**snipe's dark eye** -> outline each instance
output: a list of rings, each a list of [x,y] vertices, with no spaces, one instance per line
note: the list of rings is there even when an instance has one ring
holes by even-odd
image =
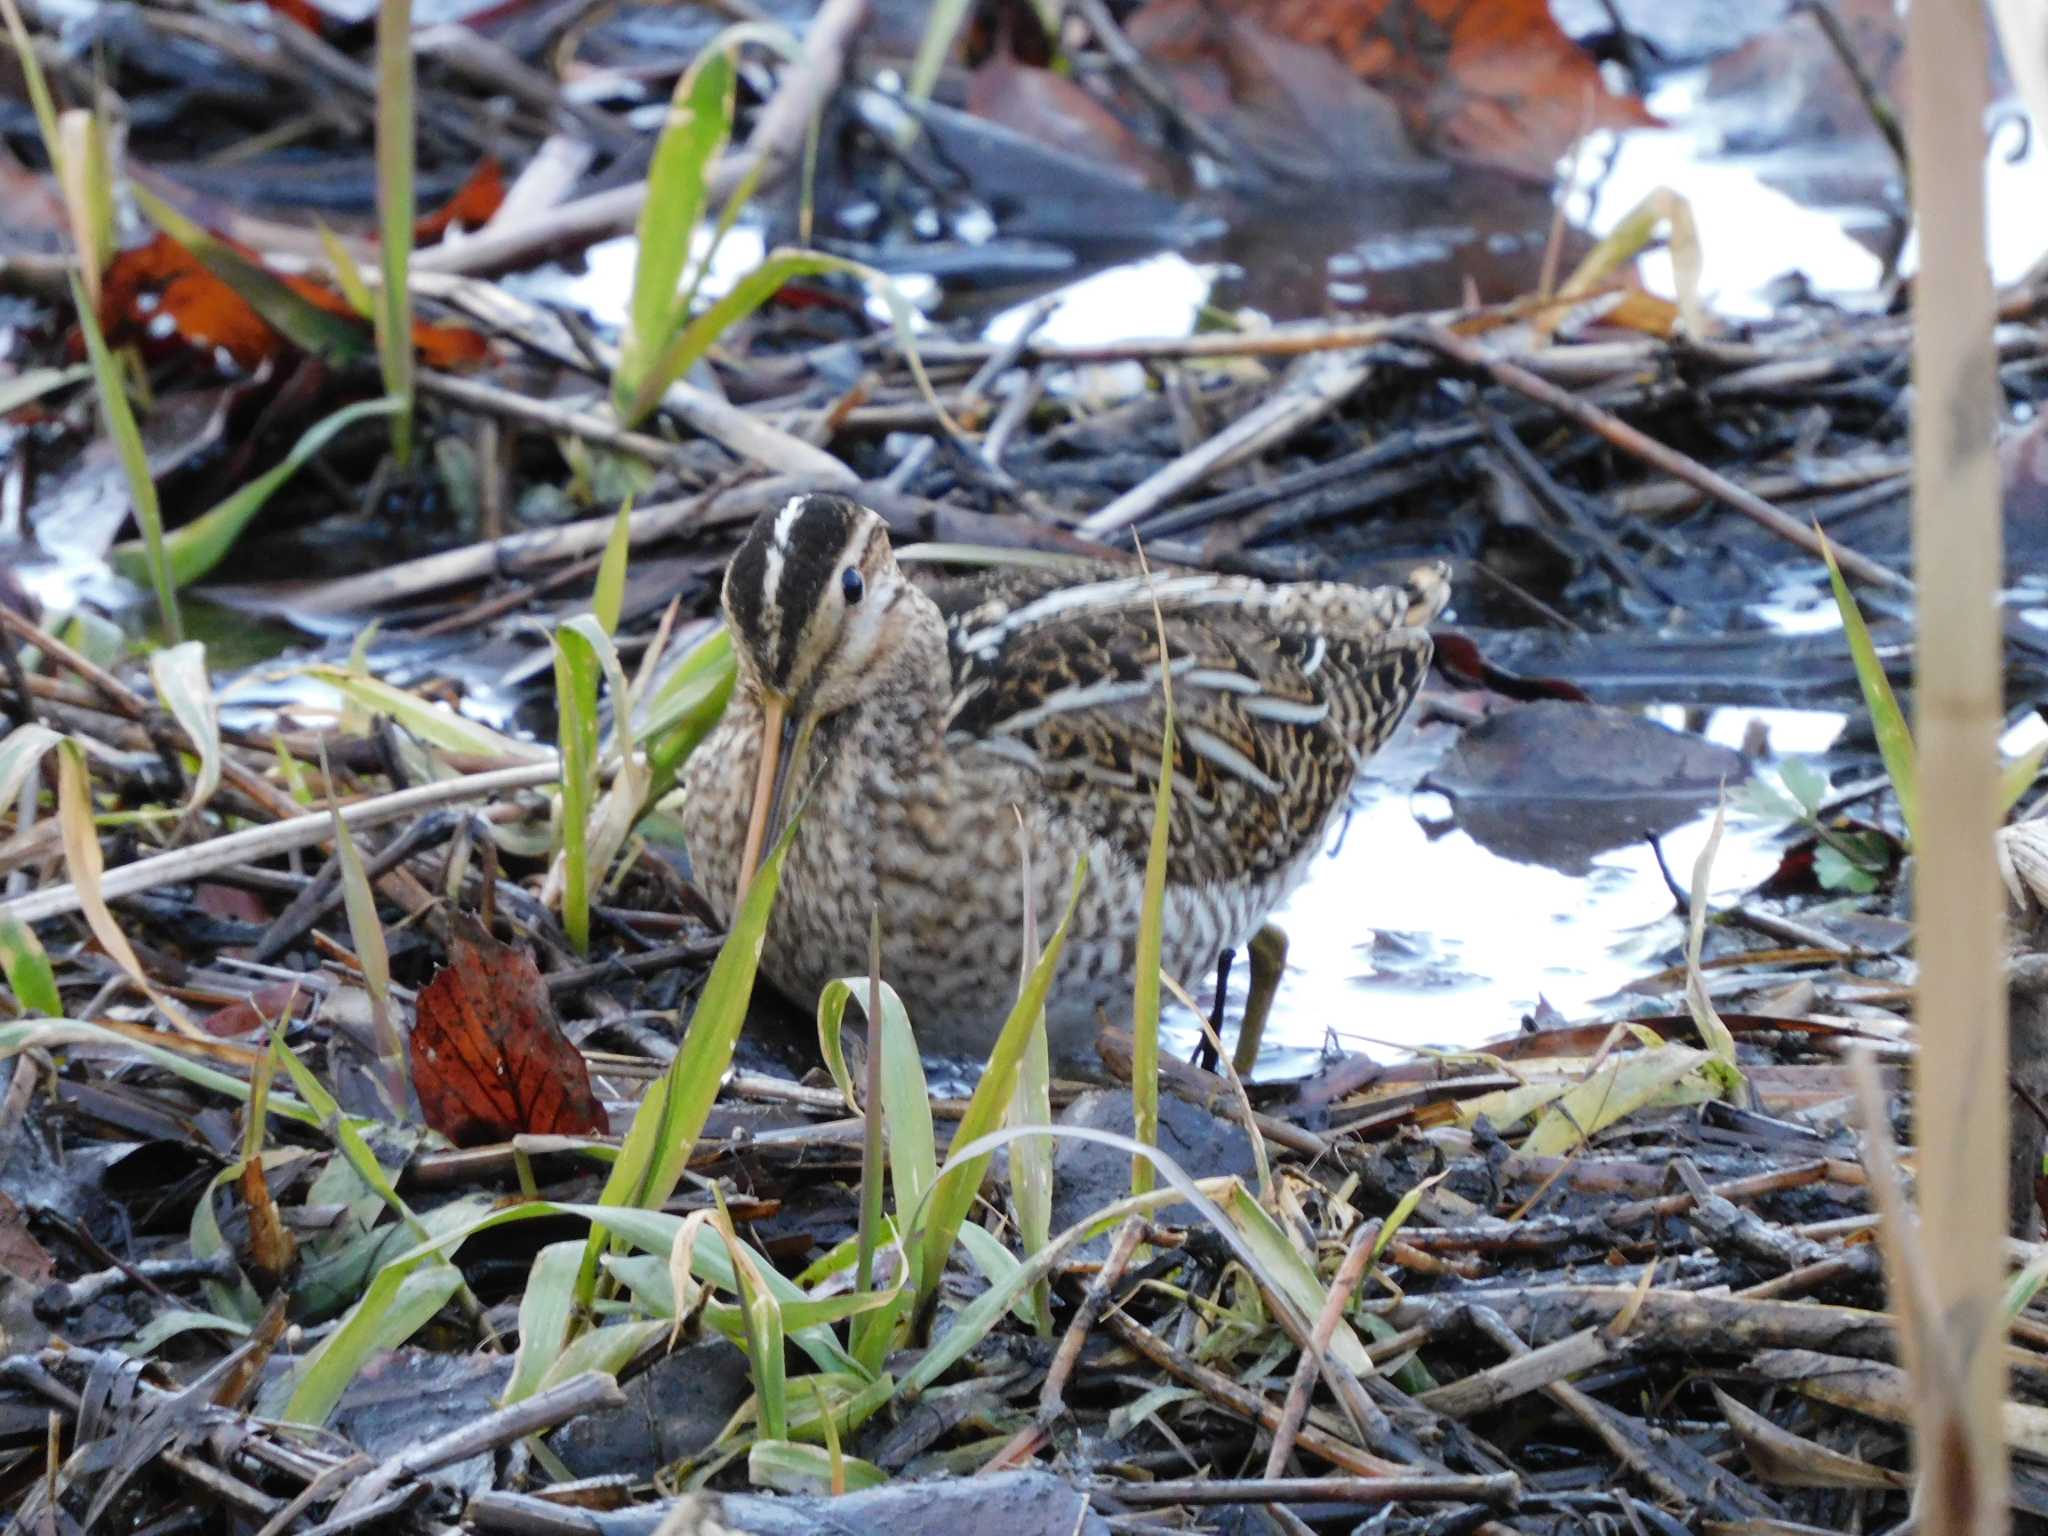
[[[864,594],[864,583],[862,575],[858,569],[850,567],[842,571],[841,585],[845,603],[849,606],[859,604]]]

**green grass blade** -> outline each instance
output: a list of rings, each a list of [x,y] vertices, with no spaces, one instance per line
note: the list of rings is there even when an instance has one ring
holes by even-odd
[[[1066,910],[1036,963],[993,1048],[980,1081],[955,1132],[955,1146],[978,1140],[998,1125],[1011,1098],[1028,1039],[1044,1006],[1086,878],[1086,860],[1078,861]],[[928,1325],[937,1297],[939,1283],[959,1230],[977,1196],[987,1164],[987,1153],[963,1166],[953,1155],[930,1191],[930,1214],[920,1244],[918,1299],[921,1325]]]
[[[415,223],[416,97],[412,0],[380,0],[377,27],[376,163],[382,285],[378,298],[376,334],[386,395],[398,404],[391,423],[394,455],[401,469],[411,463],[415,386],[412,311],[409,277]]]
[[[882,1019],[870,1021],[871,1048],[882,1050],[882,1114],[888,1145],[889,1178],[899,1221],[918,1209],[936,1176],[938,1164],[928,1088],[911,1025],[898,993],[885,982],[881,988]],[[851,1000],[866,1010],[866,979],[846,978],[830,982],[820,994],[817,1015],[821,1053],[833,1078],[851,1107],[859,1102],[845,1062],[841,1035],[845,1005]]]
[[[639,1320],[614,1324],[588,1331],[571,1341],[541,1382],[540,1389],[544,1390],[593,1371],[616,1378],[621,1371],[659,1340],[669,1330],[666,1323],[653,1320]]]
[[[558,847],[562,873],[561,904],[564,929],[577,955],[588,953],[591,819],[596,799],[599,737],[598,699],[599,659],[587,636],[565,625],[555,636],[555,675],[558,704],[558,742],[562,771]]]
[[[337,285],[356,313],[365,319],[375,321],[375,299],[354,256],[324,221],[315,219],[315,227]]]
[[[757,1439],[748,1451],[748,1477],[752,1485],[783,1494],[833,1495],[882,1487],[888,1483],[888,1474],[869,1461],[834,1453],[826,1447],[787,1440],[763,1439]]]
[[[223,560],[254,517],[280,489],[339,433],[363,419],[393,413],[398,407],[394,401],[379,399],[343,407],[308,429],[281,462],[245,484],[197,518],[164,536],[173,586],[183,588],[203,578]],[[148,580],[149,566],[146,548],[131,541],[111,549],[108,559],[118,572],[137,582]]]
[[[60,183],[63,179],[62,151],[56,108],[38,57],[15,0],[0,0],[0,14],[4,14],[7,27],[26,85],[44,147]]]
[[[424,1326],[453,1298],[462,1285],[461,1273],[450,1263],[416,1261],[411,1264],[391,1264],[380,1271],[361,1300],[291,1375],[281,1378],[278,1386],[289,1391],[266,1393],[258,1405],[264,1416],[312,1426],[323,1425],[356,1375],[374,1354],[397,1347]],[[272,1403],[273,1394],[283,1397],[281,1402]]]
[[[1840,569],[1830,545],[1821,534],[1823,552],[1859,684],[1870,716],[1880,752],[1912,841],[1917,812],[1917,756],[1909,726],[1874,647],[1860,609]]]
[[[801,819],[800,807],[753,881],[706,980],[682,1044],[670,1068],[643,1099],[600,1197],[601,1205],[655,1209],[665,1203],[676,1188],[727,1071],[746,1018],[767,926],[785,858]],[[579,1300],[587,1304],[594,1292],[599,1240],[593,1235],[579,1280]]]
[[[510,1379],[500,1404],[507,1405],[521,1401],[538,1390],[566,1347],[575,1310],[575,1290],[584,1244],[571,1240],[543,1246],[529,1270],[518,1310],[519,1345]]]
[[[631,426],[647,413],[632,414],[628,404],[642,396],[648,376],[676,328],[682,301],[682,278],[703,209],[709,168],[730,136],[737,73],[730,52],[714,43],[678,82],[648,172],[648,195],[636,227],[638,246],[629,319],[614,380],[614,400],[622,421]]]
[[[971,8],[971,0],[936,0],[930,11],[912,67],[907,89],[910,99],[921,102],[929,100]]]
[[[1130,1215],[1151,1213],[1183,1201],[1189,1202],[1252,1274],[1271,1287],[1273,1277],[1224,1212],[1171,1157],[1117,1133],[1076,1126],[1056,1126],[1040,1131],[1000,1130],[964,1143],[957,1140],[941,1182],[954,1178],[956,1169],[983,1160],[997,1148],[1028,1134],[1091,1142],[1154,1160],[1167,1187],[1123,1198],[1085,1217],[1057,1235],[1046,1248],[1022,1263],[1008,1279],[990,1285],[952,1318],[944,1333],[915,1362],[898,1384],[898,1395],[915,1397],[974,1349],[1026,1289],[1053,1271],[1076,1245],[1114,1228]],[[1305,1318],[1295,1319],[1304,1332],[1310,1326]],[[1234,1191],[1236,1179],[1221,1181]]]
[[[371,1004],[374,1035],[386,1076],[391,1108],[396,1116],[405,1114],[408,1098],[409,1061],[394,1022],[388,943],[377,910],[376,895],[351,832],[339,814],[339,806],[329,801],[346,916]]]
[[[0,969],[4,974],[9,989],[24,1009],[53,1018],[61,1017],[64,1011],[51,964],[41,943],[31,928],[10,913],[0,912]]]
[[[722,716],[738,673],[729,635],[722,627],[692,648],[662,681],[636,716],[636,738],[645,746],[651,778],[649,799],[658,801],[674,787],[680,767]]]
[[[156,486],[136,420],[127,397],[121,368],[108,350],[92,304],[75,275],[71,287],[107,430],[114,439],[131,493],[135,518],[143,534],[149,569],[167,634],[174,645],[183,639],[175,586],[171,581]]]
[[[553,754],[531,742],[520,742],[409,692],[349,668],[323,664],[304,667],[300,674],[328,685],[368,713],[386,715],[419,739],[449,751],[500,760],[509,765],[544,761]]]
[[[1132,1086],[1135,1139],[1148,1146],[1157,1146],[1159,1118],[1159,1038],[1164,890],[1168,849],[1176,732],[1169,696],[1162,742],[1161,765],[1144,879],[1134,985]],[[1135,1158],[1132,1167],[1132,1194],[1141,1194],[1152,1187],[1153,1166],[1146,1158]]]
[[[129,189],[145,215],[253,308],[269,324],[302,350],[334,363],[349,363],[367,357],[373,348],[367,329],[351,315],[334,313],[306,299],[283,282],[278,275],[217,238],[137,182]]]
[[[217,705],[214,697],[203,643],[192,641],[161,649],[150,656],[149,669],[159,699],[198,750],[199,766],[185,813],[194,814],[210,800],[220,782],[223,759]]]
[[[593,595],[592,612],[607,636],[616,632],[622,612],[630,549],[632,497],[628,496],[621,503],[599,566]]]
[[[416,1238],[424,1243],[432,1236],[429,1224],[417,1215],[398,1192],[392,1180],[352,1119],[344,1114],[328,1089],[285,1043],[282,1023],[271,1032],[271,1049],[278,1062],[285,1067],[307,1105],[365,1187],[379,1196]]]
[[[670,384],[688,372],[730,329],[765,304],[790,281],[804,276],[839,274],[854,277],[882,298],[891,312],[894,331],[925,402],[936,410],[945,429],[960,431],[933,391],[916,344],[914,311],[895,284],[882,273],[849,259],[809,251],[777,250],[732,286],[716,303],[681,325],[638,379],[635,390],[623,398],[618,411],[628,426],[638,422],[653,410]]]
[[[1231,1191],[1231,1199],[1219,1203],[1248,1246],[1259,1257],[1259,1266],[1254,1266],[1269,1294],[1276,1291],[1296,1306],[1305,1319],[1320,1316],[1328,1296],[1313,1266],[1251,1192],[1240,1185]],[[1367,1351],[1348,1322],[1340,1320],[1330,1340],[1331,1352],[1360,1377],[1372,1374],[1375,1368]]]
[[[58,1050],[78,1046],[127,1051],[199,1087],[245,1103],[251,1094],[247,1081],[194,1060],[185,1053],[160,1047],[87,1021],[58,1017],[52,1019],[0,1026],[0,1061],[24,1049]],[[313,1129],[321,1124],[321,1116],[299,1100],[272,1091],[267,1100],[267,1110]]]
[[[2010,813],[2039,777],[2044,760],[2048,760],[2048,742],[2044,742],[2004,766],[2000,782],[2000,818]],[[6,804],[6,796],[0,796],[0,804]]]

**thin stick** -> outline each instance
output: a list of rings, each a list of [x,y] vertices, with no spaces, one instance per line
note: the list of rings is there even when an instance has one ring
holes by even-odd
[[[1334,1279],[1312,1332],[1311,1348],[1302,1351],[1270,1448],[1264,1476],[1270,1480],[1281,1478],[1307,1413],[1312,1387],[1318,1373],[1318,1360],[1327,1350],[1345,1309],[1368,1267],[1381,1226],[1379,1222],[1361,1223]]]
[[[1607,411],[1435,324],[1419,326],[1410,333],[1414,340],[1577,423],[1628,454],[1716,498],[1817,559],[1823,558],[1821,541],[1814,531],[1742,486],[1675,449],[1652,438]],[[1843,570],[1867,583],[1910,594],[1914,588],[1907,578],[1874,560],[1836,544],[1834,552]]]
[[[101,895],[109,901],[167,884],[182,883],[238,863],[267,858],[320,844],[331,836],[331,817],[323,810],[216,838],[108,870],[101,882]],[[550,760],[428,784],[356,802],[341,809],[340,817],[351,829],[382,824],[434,806],[553,783],[560,777],[559,763]],[[31,923],[76,911],[81,907],[77,888],[68,883],[31,892],[1,905],[0,914]]]

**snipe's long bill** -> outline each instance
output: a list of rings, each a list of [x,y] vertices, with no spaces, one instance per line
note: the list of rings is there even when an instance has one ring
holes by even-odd
[[[972,567],[898,562],[880,517],[840,495],[801,495],[758,519],[730,564],[721,596],[740,667],[728,713],[693,757],[683,821],[700,886],[728,921],[760,857],[804,798],[761,960],[765,976],[804,1009],[831,978],[866,973],[870,913],[881,913],[884,977],[895,986],[927,1051],[983,1055],[1014,1002],[1028,898],[1039,915],[1061,912],[1078,857],[1090,868],[1047,1014],[1056,1053],[1071,1058],[1093,1041],[1098,1010],[1119,1021],[1128,1012],[1170,677],[1177,727],[1166,896],[1164,965],[1192,981],[1245,941],[1309,869],[1368,757],[1387,739],[1415,697],[1432,653],[1426,626],[1449,600],[1446,568],[1426,565],[1400,585],[1286,584],[1066,559]]]

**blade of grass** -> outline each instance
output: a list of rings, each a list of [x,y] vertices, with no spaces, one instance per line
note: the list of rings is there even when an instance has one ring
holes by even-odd
[[[801,820],[801,805],[755,877],[706,980],[682,1044],[670,1068],[643,1099],[600,1197],[600,1205],[657,1208],[668,1200],[680,1179],[727,1071],[746,1016],[768,922],[785,857]],[[586,1249],[578,1300],[587,1306],[594,1293],[600,1239],[594,1234]]]
[[[637,714],[636,738],[646,746],[650,776],[649,800],[660,800],[674,787],[679,767],[722,717],[737,675],[729,633],[721,627],[692,649],[664,679]]]
[[[91,794],[83,748],[68,738],[58,748],[60,827],[68,871],[79,896],[80,908],[95,938],[106,952],[150,999],[178,1032],[197,1038],[208,1038],[174,1000],[156,988],[112,914],[101,891],[104,861],[93,816]]]
[[[98,116],[90,109],[76,108],[60,113],[57,127],[63,143],[62,157],[55,160],[84,288],[96,311],[101,292],[101,276],[114,251],[115,218],[112,195],[113,177],[108,161],[105,137]]]
[[[392,419],[393,453],[401,470],[411,463],[415,390],[412,305],[409,276],[415,224],[416,96],[412,0],[380,0],[377,26],[376,161],[382,283],[378,298],[376,334],[386,395],[398,405]]]
[[[679,78],[649,167],[647,199],[635,228],[638,245],[628,324],[613,385],[615,405],[622,421],[631,426],[638,420],[627,406],[640,395],[661,351],[676,328],[684,270],[703,209],[709,167],[730,135],[737,75],[730,51],[713,45]]]
[[[199,750],[199,766],[185,810],[188,817],[201,809],[212,797],[221,779],[222,757],[218,708],[213,694],[204,645],[194,640],[159,650],[150,657],[149,668],[160,701]]]
[[[176,1050],[93,1022],[60,1017],[0,1027],[0,1060],[26,1049],[56,1050],[83,1047],[132,1053],[199,1087],[242,1102],[249,1098],[249,1086],[244,1079],[207,1065]],[[311,1128],[317,1128],[321,1118],[301,1101],[272,1092],[267,1101],[268,1110]]]
[[[299,674],[327,684],[372,715],[387,715],[418,738],[446,750],[511,763],[540,763],[554,755],[530,742],[521,742],[461,716],[443,706],[352,669],[323,664],[303,667]]]
[[[538,1390],[568,1343],[571,1322],[575,1313],[575,1286],[582,1259],[583,1242],[572,1240],[553,1243],[543,1247],[530,1267],[518,1309],[519,1344],[510,1380],[500,1401],[503,1406],[521,1401]]]
[[[963,1144],[958,1139],[940,1176],[940,1190],[964,1170],[1025,1134],[1094,1142],[1128,1154],[1152,1158],[1166,1187],[1126,1197],[1079,1220],[1054,1238],[1047,1248],[1020,1265],[1013,1276],[984,1290],[952,1318],[946,1330],[915,1361],[897,1385],[898,1396],[915,1397],[975,1348],[997,1321],[1037,1279],[1050,1273],[1076,1245],[1112,1229],[1126,1219],[1187,1201],[1277,1302],[1295,1313],[1291,1320],[1305,1337],[1310,1325],[1263,1259],[1209,1194],[1170,1156],[1121,1134],[1087,1127],[1060,1125],[1027,1132],[1011,1129],[994,1131]],[[1206,1181],[1229,1198],[1241,1187],[1235,1177]]]
[[[38,57],[15,0],[0,0],[0,15],[4,15],[8,31],[22,72],[44,147],[60,184],[63,180],[62,145],[56,108]]]
[[[1051,1236],[1053,1189],[1053,1144],[1049,1137],[1024,1137],[1012,1148],[1010,1162],[1011,1198],[1022,1250],[1027,1256],[1045,1246]],[[1050,1055],[1045,1014],[1042,1007],[1034,1019],[1005,1123],[1020,1126],[1052,1124],[1050,1093]],[[1023,887],[1023,940],[1019,959],[1036,955],[1038,947],[1037,918],[1030,840],[1020,813],[1018,820],[1020,871]],[[1027,1319],[1043,1337],[1052,1331],[1050,1280],[1032,1288]],[[1029,985],[1029,963],[1020,967],[1019,988]]]
[[[593,594],[592,612],[607,636],[616,632],[622,611],[630,548],[632,497],[628,496],[621,502],[605,549],[601,557]]]
[[[587,636],[566,626],[556,632],[554,664],[558,706],[558,745],[562,770],[556,859],[561,870],[561,907],[563,926],[577,955],[588,954],[589,935],[591,815],[596,799],[599,737],[598,698],[599,659]]]
[[[1158,1109],[1160,976],[1163,943],[1164,899],[1176,741],[1176,726],[1170,677],[1172,660],[1163,618],[1154,594],[1152,604],[1159,655],[1164,719],[1159,774],[1145,871],[1134,983],[1132,1089],[1135,1139],[1148,1146],[1158,1145]],[[1132,1194],[1141,1194],[1152,1187],[1152,1163],[1137,1157],[1132,1164]],[[1149,584],[1150,573],[1140,560]]]
[[[694,367],[731,328],[765,304],[790,281],[803,276],[838,274],[854,277],[882,299],[890,311],[896,336],[922,396],[938,415],[944,429],[957,435],[961,432],[931,386],[916,344],[914,311],[895,284],[882,272],[846,258],[805,251],[781,250],[772,253],[701,314],[687,320],[668,341],[618,409],[622,422],[635,426],[658,405],[667,387]]]
[[[871,1462],[841,1454],[836,1446],[824,1447],[787,1440],[763,1439],[757,1439],[748,1451],[748,1477],[751,1484],[783,1494],[835,1495],[887,1486],[888,1474]]]
[[[115,442],[131,494],[135,518],[143,535],[149,568],[167,636],[174,645],[183,639],[175,588],[170,576],[156,486],[138,425],[126,395],[122,371],[105,344],[93,306],[77,277],[72,278],[71,287],[99,397],[104,425]]]
[[[345,910],[356,954],[370,999],[374,1037],[386,1078],[385,1089],[393,1116],[404,1116],[409,1100],[409,1062],[395,1023],[391,991],[389,952],[374,892],[352,835],[339,814],[339,807],[330,800],[336,856],[340,861]]]
[[[911,100],[921,102],[929,100],[972,6],[970,0],[936,0],[930,11],[913,63],[906,93]]]
[[[14,808],[29,777],[36,772],[44,757],[64,740],[58,732],[37,722],[28,722],[16,727],[0,740],[0,809]]]
[[[53,1018],[62,1016],[64,1010],[48,956],[33,930],[11,914],[0,913],[0,969],[4,974],[9,989],[24,1009]]]
[[[955,1132],[955,1145],[976,1141],[998,1124],[1013,1092],[1015,1080],[1030,1033],[1044,1007],[1086,879],[1086,858],[1077,862],[1066,909],[996,1040],[981,1078]],[[959,1230],[977,1196],[987,1164],[987,1154],[961,1167],[956,1153],[946,1163],[953,1176],[949,1181],[943,1175],[928,1193],[930,1213],[919,1244],[920,1262],[915,1333],[925,1335],[933,1319],[941,1277]],[[1047,1134],[1050,1128],[1037,1128],[1032,1134]],[[914,1216],[904,1219],[915,1226]]]
[[[1737,1063],[1734,1038],[1717,1012],[1708,993],[1701,967],[1704,934],[1713,863],[1722,839],[1725,822],[1725,794],[1717,800],[1715,816],[1709,836],[1695,862],[1688,902],[1688,932],[1686,950],[1686,995],[1688,1007],[1704,1043],[1722,1065],[1731,1091],[1739,1091],[1743,1080]]]
[[[375,300],[354,256],[325,222],[315,219],[315,227],[337,285],[356,313],[365,319],[375,321]]]
[[[173,587],[189,586],[214,570],[267,501],[338,434],[363,419],[395,412],[397,403],[382,398],[343,407],[306,430],[281,462],[243,485],[197,518],[164,536]],[[109,551],[108,560],[119,573],[138,582],[150,579],[147,550],[137,543],[124,543]]]
[[[928,1087],[914,1035],[898,993],[879,979],[879,956],[872,986],[860,986],[852,977],[829,982],[820,995],[817,1012],[821,1055],[849,1107],[864,1106],[870,1137],[886,1135],[888,1176],[897,1216],[897,1240],[906,1251],[913,1247],[915,1235],[900,1228],[909,1213],[920,1209],[938,1169]],[[882,1240],[881,1202],[883,1181],[879,1169],[869,1172],[869,1156],[864,1150],[861,1225],[856,1237],[856,1289],[871,1287],[874,1255]],[[846,1002],[861,997],[869,1018],[869,1093],[857,1098],[845,1060],[841,1032]],[[854,1334],[853,1349],[863,1364],[878,1370],[890,1345],[896,1319],[894,1310],[864,1318]],[[898,1275],[899,1290],[907,1277]],[[878,944],[878,929],[870,937]]]
[[[1842,573],[1831,546],[1815,524],[1856,674],[1870,717],[1880,753],[1908,828],[1908,842],[1917,842],[1915,831],[1918,804],[1916,751],[1912,734],[1873,644],[1859,606]]]

